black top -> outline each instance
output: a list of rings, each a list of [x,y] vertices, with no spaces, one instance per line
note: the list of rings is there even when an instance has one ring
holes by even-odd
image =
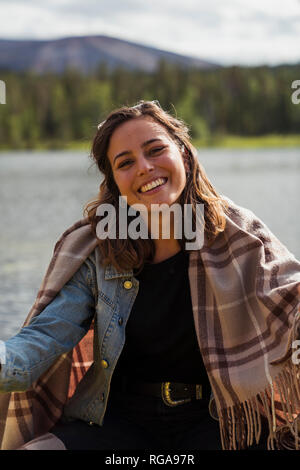
[[[114,379],[118,378],[119,374],[132,377],[136,380],[155,382],[170,381],[188,383],[208,383],[207,374],[203,363],[196,336],[192,308],[188,275],[189,254],[181,251],[175,255],[157,264],[146,264],[141,273],[135,276],[139,281],[139,291],[126,326],[126,341],[114,373]]]

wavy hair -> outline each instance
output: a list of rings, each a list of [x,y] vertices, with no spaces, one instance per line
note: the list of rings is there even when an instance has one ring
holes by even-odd
[[[100,124],[93,140],[90,156],[104,177],[101,183],[97,197],[87,203],[84,209],[84,214],[88,219],[95,234],[97,224],[101,218],[97,215],[97,208],[102,204],[111,204],[115,207],[117,220],[115,224],[118,228],[119,190],[114,180],[113,173],[107,154],[111,136],[118,126],[132,119],[143,117],[149,117],[164,127],[183,153],[183,157],[186,163],[186,184],[179,201],[180,205],[192,204],[193,220],[193,226],[195,227],[196,204],[204,204],[204,228],[207,239],[212,243],[218,234],[225,229],[225,214],[226,202],[216,191],[198,160],[196,150],[190,142],[189,129],[184,122],[162,109],[157,101],[140,101],[137,105],[130,107],[125,106],[111,112],[105,121]],[[134,240],[130,238],[123,239],[99,239],[99,247],[104,265],[113,264],[119,271],[132,269],[141,270],[145,262],[153,260],[155,249],[154,241],[150,238]],[[179,242],[183,250],[185,241],[184,236]]]

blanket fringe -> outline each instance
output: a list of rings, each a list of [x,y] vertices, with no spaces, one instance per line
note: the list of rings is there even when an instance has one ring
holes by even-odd
[[[220,432],[222,446],[224,450],[238,450],[245,449],[260,441],[262,429],[262,415],[267,419],[269,435],[267,441],[267,446],[268,450],[299,450],[300,446],[300,394],[299,379],[300,375],[299,368],[289,361],[275,379],[263,391],[243,402],[234,404],[218,412],[219,416]]]

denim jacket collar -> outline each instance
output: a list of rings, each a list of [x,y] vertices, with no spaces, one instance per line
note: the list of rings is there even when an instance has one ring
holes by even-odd
[[[105,280],[116,279],[116,278],[131,277],[133,276],[133,270],[125,271],[121,272],[117,271],[115,267],[112,265],[108,265],[105,269],[105,271],[104,276]]]

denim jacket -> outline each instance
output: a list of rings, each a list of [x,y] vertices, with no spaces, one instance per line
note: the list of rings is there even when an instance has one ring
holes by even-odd
[[[2,363],[0,375],[0,392],[20,391],[27,390],[51,365],[60,355],[72,349],[83,337],[87,332],[93,319],[95,323],[94,348],[94,361],[77,387],[75,393],[64,407],[64,418],[76,418],[102,425],[106,409],[112,376],[125,342],[125,327],[138,292],[139,286],[138,280],[133,277],[133,271],[119,273],[113,266],[102,267],[100,262],[98,247],[92,253],[83,263],[80,268],[49,305],[38,316],[33,318],[28,326],[22,328],[19,333],[5,342],[5,359]]]

